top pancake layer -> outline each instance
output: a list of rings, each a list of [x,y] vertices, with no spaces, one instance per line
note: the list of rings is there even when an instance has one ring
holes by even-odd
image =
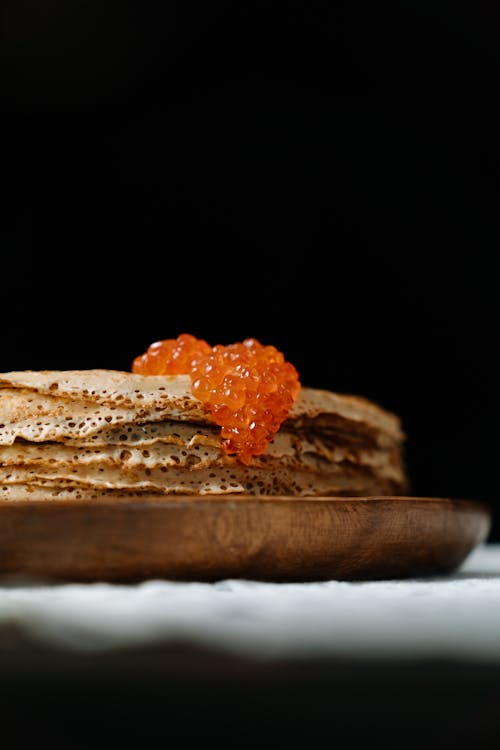
[[[211,415],[191,393],[191,381],[189,375],[161,376],[146,376],[113,370],[95,369],[66,371],[19,371],[0,374],[0,444],[11,444],[16,437],[33,440],[56,440],[90,434],[108,424],[152,422],[168,419],[206,424],[214,424]],[[287,418],[288,427],[308,427],[314,425],[327,431],[331,425],[353,423],[369,432],[381,433],[392,441],[399,442],[403,437],[398,417],[362,397],[338,394],[328,391],[303,387]]]

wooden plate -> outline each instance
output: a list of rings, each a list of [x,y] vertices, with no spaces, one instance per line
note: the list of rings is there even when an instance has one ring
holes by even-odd
[[[226,496],[220,498],[193,496],[160,499],[156,496],[119,498],[114,500],[5,502],[0,505],[0,575],[47,579],[90,581],[103,580],[140,580],[151,578],[206,580],[237,578],[283,581],[395,578],[445,573],[456,569],[473,548],[488,537],[491,514],[486,506],[472,501],[414,497],[310,498]]]

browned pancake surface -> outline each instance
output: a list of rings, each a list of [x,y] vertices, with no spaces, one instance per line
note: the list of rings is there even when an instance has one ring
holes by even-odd
[[[82,371],[25,371],[0,374],[0,498],[7,499],[83,495],[104,492],[157,492],[162,494],[250,492],[256,494],[322,495],[395,494],[406,491],[407,483],[402,456],[403,435],[399,418],[366,399],[303,387],[287,419],[264,455],[256,458],[249,468],[224,452],[219,430],[204,407],[191,393],[189,376],[146,376],[107,370]]]

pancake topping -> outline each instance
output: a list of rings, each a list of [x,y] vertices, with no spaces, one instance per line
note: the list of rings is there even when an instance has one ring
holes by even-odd
[[[235,454],[245,465],[250,465],[253,456],[262,455],[286,418],[301,388],[297,371],[274,346],[264,345],[252,338],[234,344],[210,346],[207,342],[187,334],[182,334],[176,339],[169,339],[153,343],[145,353],[134,359],[131,372],[144,375],[190,375],[192,393],[210,412],[216,424],[220,426],[224,449],[229,454]]]

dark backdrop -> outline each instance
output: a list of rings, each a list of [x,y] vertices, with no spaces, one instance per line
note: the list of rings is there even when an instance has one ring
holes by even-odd
[[[304,384],[368,396],[401,416],[408,436],[407,459],[415,494],[475,498],[498,504],[493,435],[498,416],[496,347],[497,279],[491,265],[499,243],[499,119],[496,113],[499,78],[498,16],[487,3],[420,2],[239,2],[173,3],[10,0],[2,14],[2,157],[0,180],[5,191],[1,209],[2,338],[0,370],[105,367],[123,369],[154,340],[190,332],[219,344],[253,336],[280,347],[297,367]],[[495,519],[491,538],[500,539],[500,526]]]

